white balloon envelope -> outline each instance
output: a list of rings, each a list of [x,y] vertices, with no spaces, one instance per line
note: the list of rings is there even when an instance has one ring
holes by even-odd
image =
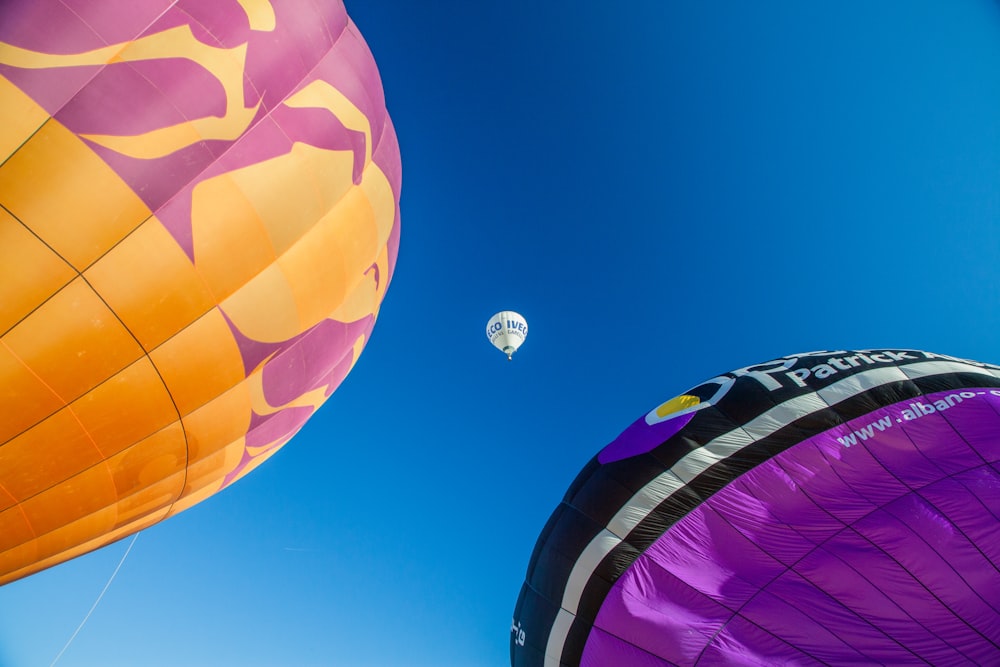
[[[512,311],[501,311],[489,319],[486,328],[486,334],[492,344],[506,354],[511,361],[513,353],[523,344],[528,332],[527,321],[519,313]]]

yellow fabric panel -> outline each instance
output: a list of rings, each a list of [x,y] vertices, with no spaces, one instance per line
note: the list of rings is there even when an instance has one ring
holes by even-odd
[[[116,317],[83,279],[78,278],[57,293],[3,337],[5,343],[42,381],[67,402],[80,396],[89,389],[110,377],[143,355],[142,350]]]
[[[198,184],[192,194],[192,224],[195,264],[216,300],[221,302],[273,262],[277,256],[267,231],[244,191],[229,172]],[[233,252],[233,248],[239,248],[239,252]]]
[[[377,228],[372,209],[363,189],[353,188],[337,203],[335,207],[278,259],[277,267],[273,265],[248,282],[222,304],[224,310],[241,332],[257,340],[275,342],[289,339],[328,317],[346,302],[351,290],[363,283],[365,273],[376,260],[379,252]]]
[[[64,401],[19,359],[7,345],[7,336],[0,338],[0,377],[4,378],[0,386],[0,403],[3,407],[0,417],[0,443],[5,442],[63,407]]]
[[[298,242],[278,260],[294,291],[302,329],[310,327],[324,319],[345,302],[349,294],[362,280],[364,273],[374,262],[378,253],[376,227],[372,210],[362,190],[355,187]]]
[[[248,198],[266,229],[276,254],[280,255],[297,243],[317,222],[328,211],[353,188],[352,177],[354,154],[350,151],[326,150],[300,143],[294,145],[289,153],[233,172],[229,174]]]
[[[5,160],[40,127],[50,117],[46,111],[4,77],[0,75],[0,99],[4,100],[0,107],[0,164]]]
[[[26,228],[18,222],[4,209],[0,209],[0,333],[5,332],[42,303],[51,295],[77,276],[77,272]]]
[[[159,221],[153,218],[143,224],[84,273],[85,277],[146,350],[152,349],[205,313],[216,304],[188,257]]]
[[[384,249],[391,234],[395,220],[397,203],[391,186],[385,174],[375,164],[369,164],[364,171],[361,188],[364,192],[369,204],[372,208],[378,235],[377,245]]]
[[[149,436],[178,419],[178,414],[159,375],[148,358],[144,357],[74,402],[71,407],[104,456],[108,457]]]
[[[0,484],[16,501],[22,501],[70,478],[79,471],[97,464],[103,459],[100,452],[70,408],[64,408],[12,440],[0,446]],[[9,502],[0,496],[0,508],[5,508]]]
[[[221,304],[221,308],[243,334],[258,341],[265,342],[284,342],[305,330],[300,323],[295,301],[295,292],[287,277],[279,264],[273,264],[241,287]]]
[[[49,119],[0,169],[0,203],[78,270],[82,271],[149,216],[151,212],[132,190],[84,142],[55,120]]]
[[[149,354],[167,387],[180,415],[185,415],[231,389],[245,379],[242,356],[234,338],[221,312],[217,309],[213,309]]]
[[[246,432],[250,426],[251,400],[248,384],[243,382],[183,418],[183,422],[188,439],[188,465],[189,473],[188,486],[192,484],[194,479],[207,475],[206,470],[211,469],[211,474],[220,479],[239,462],[243,449],[242,443]],[[222,460],[218,459],[217,454],[235,441],[240,441],[240,455]],[[203,464],[211,459],[211,463]]]

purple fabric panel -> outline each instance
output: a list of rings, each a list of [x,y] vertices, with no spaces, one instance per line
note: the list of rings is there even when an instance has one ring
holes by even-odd
[[[594,628],[580,662],[580,667],[608,667],[612,666],[631,667],[674,667],[675,663],[666,660],[628,643],[616,636],[605,632],[598,628]]]
[[[676,664],[692,664],[704,647],[732,615],[731,611],[696,590],[686,582],[661,568],[648,559],[640,558],[620,578],[599,613],[594,629],[603,629],[629,643]],[[617,660],[615,656],[607,655],[603,662],[598,660],[590,664],[601,665],[627,664]],[[623,623],[608,623],[607,619],[619,620],[628,619]]]
[[[205,116],[223,116],[226,111],[226,101],[221,82],[196,63],[179,58],[109,64],[104,67],[56,114],[57,119],[79,134],[137,135]]]
[[[881,491],[877,493],[874,484],[862,489],[848,483],[849,478],[838,473],[846,450],[833,440],[823,441],[807,441],[785,452],[780,458],[769,461],[766,465],[781,471],[774,473],[776,477],[786,474],[790,490],[783,505],[793,505],[796,497],[803,506],[807,500],[815,507],[809,509],[810,515],[809,520],[820,521],[823,513],[830,517],[823,527],[823,535],[815,534],[814,538],[821,540],[848,524],[866,515],[877,507],[876,501],[883,498],[896,498],[907,490],[894,479],[888,478],[877,483]],[[811,527],[806,528],[794,517],[789,517],[799,529],[816,533]],[[767,480],[762,478],[760,482],[767,486]],[[766,469],[761,472],[769,477]]]
[[[832,629],[827,627],[815,617],[816,607],[806,607],[794,598],[788,601],[764,589],[741,610],[740,615],[758,627],[767,628],[773,625],[772,618],[779,617],[784,619],[781,638],[787,643],[808,655],[816,654],[821,648],[830,664],[851,664],[864,663],[865,657]],[[732,656],[733,662],[737,664],[741,648],[731,641],[727,648],[727,653]],[[799,579],[793,572],[790,576],[794,581]],[[712,647],[706,647],[706,654],[710,653]],[[828,602],[821,599],[822,604]]]
[[[212,2],[204,2],[200,0],[178,0],[176,6],[167,12],[164,23],[156,25],[158,29],[180,25],[188,26],[196,39],[206,44],[227,49],[236,47],[247,42],[250,37],[250,24],[247,15],[234,0],[216,0]]]
[[[862,654],[865,662],[880,662],[884,664],[904,664],[912,660],[912,654],[894,641],[890,633],[912,622],[874,586],[859,575],[847,564],[822,549],[812,552],[800,565],[797,571],[789,571],[770,585],[767,590],[773,597],[797,609],[826,631],[818,637],[802,636],[783,619],[776,616],[775,610],[766,606],[755,606],[744,611],[743,615],[790,642],[797,638],[797,646],[808,654],[828,662],[839,662],[846,643],[850,651]],[[881,614],[878,624],[870,623],[851,606],[852,601],[864,605],[864,612]],[[815,583],[827,584],[850,597],[844,600],[838,600]],[[828,632],[839,639],[832,647],[816,639],[829,640]]]
[[[335,43],[329,53],[318,62],[310,77],[327,81],[345,95],[370,120],[373,139],[381,136],[386,110],[386,105],[380,77],[374,58],[366,43],[352,22],[348,21],[348,27]]]
[[[394,224],[387,245],[389,270],[388,275],[378,277],[380,285],[388,285],[391,279],[397,259],[401,232],[400,217],[400,206],[402,171],[400,148],[394,127],[388,115],[385,115],[382,135],[376,143],[376,149],[373,155],[373,160],[381,168],[388,179],[393,190],[395,202],[395,211]]]
[[[911,425],[906,422],[899,424],[900,431],[906,434],[917,451],[921,452],[938,469],[946,476],[983,464],[982,456],[962,438],[947,418],[947,413],[938,413],[922,417],[917,424]],[[995,422],[997,418],[990,407],[983,401],[965,401],[966,406],[963,410],[963,429],[974,424],[981,419]]]
[[[304,82],[318,78],[310,74],[319,62],[326,58],[337,39],[341,39],[347,25],[347,15],[339,3],[310,3],[293,0],[291,2],[275,3],[276,20],[280,29],[272,33],[255,33],[247,53],[247,75],[248,79],[247,104],[255,104],[257,99],[263,99],[263,108],[271,110]],[[257,97],[251,98],[251,90]]]
[[[1000,521],[1000,469],[996,466],[984,466],[965,472],[921,490],[920,495],[950,519],[961,533],[975,548],[988,563],[983,563],[977,557],[974,562],[981,563],[984,567],[975,566],[966,577],[978,582],[977,589],[983,593],[989,593],[995,601],[994,606],[1000,608],[1000,586],[995,586],[990,590],[985,590],[985,586],[1000,574],[1000,540],[997,533],[997,525]],[[950,555],[950,561],[955,562],[955,555]]]
[[[352,346],[357,337],[370,331],[374,321],[369,318],[358,323],[344,324],[327,318],[303,334],[284,345],[280,352],[267,361],[263,371],[263,383],[266,399],[270,405],[282,405],[300,396],[304,391],[320,387],[332,382],[339,384],[346,372],[330,374],[345,364],[349,368],[353,355]]]
[[[604,632],[681,664],[802,664],[803,655],[832,664],[855,662],[958,664],[1000,664],[1000,585],[998,523],[1000,512],[1000,473],[987,462],[1000,456],[1000,397],[980,389],[963,393],[945,392],[890,406],[802,442],[740,476],[666,531],[615,583],[594,625],[602,646],[612,646]],[[608,648],[601,654],[608,664],[618,664]]]
[[[598,453],[598,462],[605,464],[620,460],[648,452],[659,446],[689,423],[696,413],[692,412],[650,425],[646,423],[645,418],[638,420],[630,426],[621,434]]]
[[[968,651],[984,644],[984,633],[976,628],[977,622],[1000,621],[995,611],[965,579],[960,563],[966,560],[966,565],[981,566],[981,561],[974,556],[979,553],[954,528],[947,517],[937,516],[937,510],[914,495],[895,502],[904,518],[898,518],[887,511],[877,512],[854,526],[858,534],[881,549],[891,561],[881,565],[888,570],[901,569],[914,579],[904,586],[894,587],[889,591],[900,590],[900,604],[916,622],[945,638],[948,644],[972,658]],[[957,561],[953,565],[948,556],[954,557]]]
[[[918,449],[908,436],[905,429],[897,426],[880,435],[878,448],[869,448],[878,464],[884,467],[886,473],[898,479],[910,489],[920,488],[941,478],[944,472],[934,461]],[[933,415],[925,418],[928,428],[939,434],[942,430]],[[951,436],[949,440],[956,440],[952,431],[948,429]],[[924,428],[923,420],[918,428]],[[951,444],[958,445],[960,440]]]
[[[840,539],[826,546],[829,554],[845,563],[860,576],[870,582],[894,607],[883,604],[873,608],[868,604],[871,595],[851,601],[850,608],[908,650],[931,660],[934,665],[956,660],[956,648],[983,640],[980,635],[973,632],[932,595],[921,582],[899,565],[893,558],[852,530],[844,533]],[[853,589],[842,580],[827,581],[822,588],[842,602]],[[857,621],[844,625],[842,634],[852,637],[870,634],[860,632]],[[897,651],[895,661],[901,662],[904,656]]]
[[[804,667],[818,667],[823,664],[811,658],[793,646],[775,637],[754,624],[737,616],[720,631],[698,659],[697,664],[702,667],[728,667],[734,665],[769,667],[789,666]],[[748,652],[748,647],[753,647],[754,653]]]
[[[676,538],[669,541],[658,541],[645,552],[644,556],[699,592],[731,610],[736,610],[757,592],[785,570],[785,566],[762,550],[759,546],[737,531],[719,512],[709,509],[676,526]]]
[[[755,543],[768,546],[775,550],[769,552],[775,559],[787,564],[793,563],[811,549],[842,529],[844,525],[822,506],[809,500],[801,490],[800,481],[794,481],[773,459],[742,475],[743,484],[733,484],[727,494],[715,494],[713,504],[734,526]],[[779,549],[775,539],[784,543],[786,549]],[[772,526],[778,529],[772,532]]]
[[[173,4],[176,0],[104,0],[97,2],[90,0],[3,0],[3,20],[0,24],[0,41],[24,48],[55,54],[77,53],[131,40],[142,32],[159,16]]]

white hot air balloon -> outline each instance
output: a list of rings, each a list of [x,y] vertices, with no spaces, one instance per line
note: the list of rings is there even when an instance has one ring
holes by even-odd
[[[513,354],[523,343],[528,333],[527,321],[518,313],[511,311],[501,311],[489,319],[486,328],[486,334],[492,344],[506,354],[510,361]]]

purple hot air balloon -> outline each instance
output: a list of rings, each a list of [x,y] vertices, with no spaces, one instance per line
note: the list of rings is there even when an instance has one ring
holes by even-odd
[[[340,384],[366,346],[394,269],[399,243],[400,154],[373,56],[339,0],[4,0],[0,5],[0,360],[0,585],[101,546],[190,507],[239,479],[284,445]]]
[[[515,667],[578,666],[927,664],[932,665],[1000,665],[1000,367],[921,351],[885,349],[804,353],[722,374],[654,409],[601,451],[581,472],[546,525],[532,556],[511,625],[511,662]]]

